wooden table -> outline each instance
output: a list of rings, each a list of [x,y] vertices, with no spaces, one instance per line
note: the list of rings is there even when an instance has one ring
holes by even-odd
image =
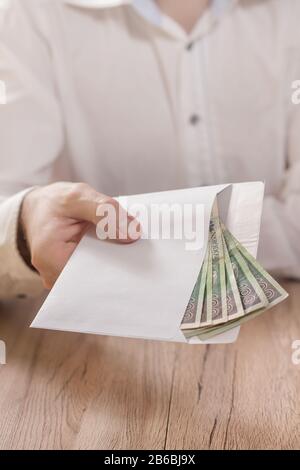
[[[203,449],[300,449],[300,367],[292,364],[292,342],[300,338],[300,283],[284,283],[291,296],[283,304],[243,327],[237,343],[230,345],[193,346],[46,331],[32,330],[27,328],[38,307],[38,302],[23,300],[0,306],[0,338],[7,344],[7,365],[0,366],[0,449],[7,449]]]

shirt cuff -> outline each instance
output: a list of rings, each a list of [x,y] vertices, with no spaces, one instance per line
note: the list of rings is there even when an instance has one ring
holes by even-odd
[[[12,196],[6,199],[0,204],[0,258],[2,266],[0,268],[0,279],[3,275],[6,279],[5,283],[6,287],[5,297],[13,297],[22,295],[35,296],[39,295],[43,290],[42,282],[39,275],[31,269],[25,262],[19,252],[17,245],[17,239],[19,216],[20,209],[24,198],[33,188],[29,188]],[[2,292],[0,297],[3,297]]]
[[[264,203],[260,241],[258,253],[258,260],[264,267],[268,271],[278,276],[300,279],[299,256],[289,242],[289,230],[290,222],[286,216],[283,203],[272,197],[267,197]]]

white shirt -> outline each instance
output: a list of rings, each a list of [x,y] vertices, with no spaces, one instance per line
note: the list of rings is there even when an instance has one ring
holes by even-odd
[[[186,34],[180,26],[160,12],[152,0],[117,1],[112,0],[11,0],[0,16],[0,80],[6,84],[6,104],[0,106],[0,189],[2,200],[0,207],[0,297],[36,292],[40,285],[37,276],[26,267],[16,248],[16,231],[19,208],[26,188],[59,180],[83,180],[102,192],[117,195],[248,180],[266,180],[266,193],[259,258],[268,270],[294,277],[300,277],[300,178],[300,106],[291,104],[292,82],[300,78],[300,3],[296,0],[263,0],[259,1],[217,0],[202,16],[191,34]]]

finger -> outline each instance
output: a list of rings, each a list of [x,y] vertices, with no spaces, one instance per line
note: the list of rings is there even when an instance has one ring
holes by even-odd
[[[131,243],[140,237],[130,237],[129,228],[134,219],[115,199],[97,192],[87,185],[80,183],[73,186],[75,187],[67,194],[66,209],[68,216],[80,220],[86,221],[92,223],[98,227],[99,224],[107,228],[107,238],[116,240],[122,243]],[[101,232],[101,227],[99,225],[99,231]]]

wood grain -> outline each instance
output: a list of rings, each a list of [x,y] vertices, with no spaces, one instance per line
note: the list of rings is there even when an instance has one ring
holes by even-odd
[[[291,282],[284,285],[291,295],[286,302],[243,327],[237,343],[230,345],[193,346],[34,330],[27,328],[38,307],[39,301],[20,300],[0,306],[0,339],[5,340],[7,347],[7,365],[0,367],[0,449],[228,449],[300,449],[300,367],[292,364],[292,342],[300,338],[300,284]]]

